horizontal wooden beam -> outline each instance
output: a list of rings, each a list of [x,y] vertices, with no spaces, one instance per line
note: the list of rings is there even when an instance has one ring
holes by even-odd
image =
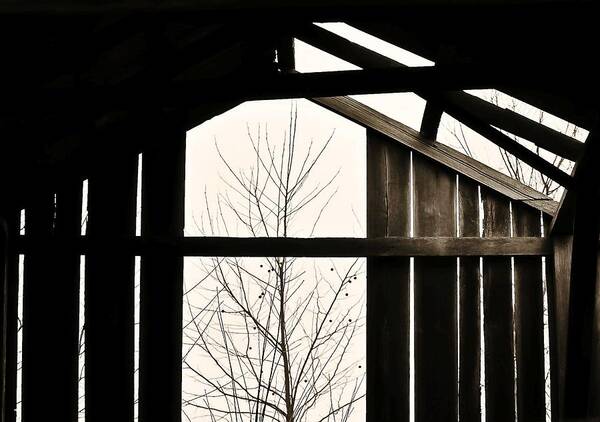
[[[506,238],[450,237],[420,237],[416,238],[398,237],[376,238],[246,238],[224,237],[188,237],[168,239],[145,238],[105,239],[84,237],[73,239],[53,239],[37,240],[21,235],[18,244],[19,253],[29,253],[40,248],[74,248],[83,254],[98,248],[124,249],[134,255],[154,254],[163,251],[186,256],[220,256],[243,257],[285,256],[294,257],[363,257],[386,256],[536,256],[551,255],[553,245],[549,239],[536,237]]]
[[[548,86],[552,83],[535,69],[518,69],[499,66],[494,68],[465,65],[446,66],[398,67],[379,69],[351,70],[307,73],[251,72],[229,76],[157,83],[152,80],[146,82],[105,86],[89,84],[71,85],[42,89],[22,86],[7,86],[3,91],[0,112],[13,112],[24,107],[28,110],[39,108],[69,105],[90,106],[101,108],[117,108],[153,104],[157,105],[181,107],[226,100],[258,100],[404,92],[422,91],[426,90],[431,92],[468,89],[480,89],[507,86]]]
[[[508,109],[502,108],[475,96],[464,92],[446,92],[439,96],[443,101],[438,103],[443,109],[445,104],[450,104],[455,107],[465,110],[489,124],[523,138],[548,151],[571,160],[576,160],[581,154],[583,147],[583,143]],[[342,59],[363,68],[376,68],[405,67],[405,65],[315,25],[303,26],[296,32],[296,36],[303,41],[313,46]],[[431,97],[427,92],[416,92],[428,101]]]
[[[202,20],[215,19],[248,17],[248,13],[257,12],[261,15],[272,14],[276,12],[300,15],[307,18],[337,18],[349,16],[358,16],[358,12],[368,16],[377,16],[377,11],[381,13],[413,6],[468,6],[481,5],[485,6],[504,5],[535,5],[568,4],[565,0],[402,0],[287,0],[283,2],[279,0],[255,0],[251,2],[240,0],[184,0],[159,2],[151,0],[112,1],[80,0],[76,2],[64,0],[29,0],[25,2],[13,0],[0,2],[0,14],[84,15],[95,14],[128,13],[175,13],[182,14],[196,13]]]
[[[349,97],[331,97],[311,99],[316,103],[352,121],[381,133],[392,139],[462,175],[467,177],[484,186],[494,190],[514,201],[525,203],[551,216],[555,213],[557,205],[555,201],[539,192],[494,169],[443,144],[424,140],[415,130]]]

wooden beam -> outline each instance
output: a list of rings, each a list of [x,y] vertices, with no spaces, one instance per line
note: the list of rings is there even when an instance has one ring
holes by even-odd
[[[477,2],[471,0],[400,0],[289,0],[284,3],[276,0],[260,0],[249,3],[242,0],[199,1],[189,0],[158,2],[147,0],[98,2],[93,0],[82,0],[75,3],[64,0],[45,1],[41,0],[33,0],[24,4],[17,1],[7,1],[0,3],[0,14],[41,14],[45,16],[60,15],[118,14],[129,13],[174,14],[193,14],[204,20],[218,20],[247,17],[249,13],[260,11],[262,16],[274,16],[279,15],[289,19],[301,17],[305,19],[337,19],[350,16],[376,16],[387,17],[387,13],[411,6],[442,6],[446,5],[460,6],[469,6],[478,5],[493,6],[509,4],[514,5],[540,5],[565,4],[564,0],[488,0]]]
[[[374,36],[412,52],[437,63],[442,61],[446,63],[451,62],[463,62],[478,63],[482,59],[489,63],[498,62],[498,54],[496,49],[483,49],[473,57],[462,56],[458,51],[462,51],[464,46],[468,51],[468,45],[460,46],[450,43],[443,46],[435,45],[424,40],[424,33],[418,33],[414,28],[406,29],[396,24],[373,22],[367,22],[363,19],[355,23],[350,22],[353,26]],[[580,90],[569,88],[563,89],[562,93],[558,94],[549,89],[537,89],[531,86],[527,87],[506,87],[501,89],[506,93],[531,105],[575,124],[586,129],[591,129],[597,122],[597,107],[593,104],[589,104],[590,100],[586,100],[586,104],[581,104],[564,93],[590,92],[591,86],[587,87],[581,86]],[[567,9],[558,8],[554,11],[560,13],[543,25],[541,29],[550,32],[555,26],[552,21],[558,22],[564,18]],[[597,7],[590,4],[579,3],[577,9],[580,17],[593,16],[597,11]],[[581,81],[586,80],[590,84],[594,75],[589,73]],[[535,66],[540,64],[530,60],[523,67]],[[542,16],[529,8],[530,17],[537,17]],[[556,80],[564,85],[569,83],[573,78],[566,80]],[[592,47],[584,41],[581,46],[589,46],[583,51],[588,51]],[[521,50],[520,61],[528,58]],[[550,61],[550,66],[554,67],[559,63]],[[553,69],[555,77],[562,74]],[[559,84],[555,83],[551,88],[556,88]],[[428,31],[427,27],[423,27],[423,31]],[[549,74],[548,69],[542,73]]]
[[[496,127],[528,140],[540,147],[560,156],[573,160],[577,159],[581,154],[583,147],[582,143],[570,137],[525,117],[511,110],[501,108],[477,97],[463,92],[445,92],[439,95],[442,100],[439,105],[449,103],[468,111],[480,119]],[[315,25],[301,27],[296,31],[296,36],[303,41],[353,64],[365,68],[376,68],[403,67],[404,65],[387,57],[375,52]],[[427,92],[416,92],[428,101],[429,99]]]
[[[426,140],[436,140],[439,127],[442,116],[444,111],[442,106],[438,103],[433,101],[427,101],[425,109],[423,114],[420,131],[420,136]]]
[[[544,213],[553,216],[557,205],[555,201],[535,190],[471,158],[443,144],[424,141],[416,131],[380,113],[349,97],[336,97],[332,98],[317,98],[312,101],[342,116],[363,126],[371,128],[401,143],[415,151],[477,182],[506,196],[512,200],[525,203],[544,212]]]
[[[588,136],[584,145],[585,150],[583,154],[576,164],[572,172],[572,176],[575,189],[568,189],[564,191],[557,211],[550,225],[550,234],[573,234],[573,225],[578,186],[583,183],[587,184],[592,182],[600,177],[600,166],[597,165],[597,161],[600,156],[600,142],[599,125],[597,129],[592,130]],[[584,190],[583,195],[588,195]]]
[[[174,237],[142,238],[113,236],[109,249],[133,255],[145,255],[161,252],[186,256],[239,256],[254,257],[277,256],[302,257],[359,257],[382,256],[543,256],[552,254],[552,245],[550,239],[534,237],[511,238],[507,237],[486,238],[470,237],[424,237],[346,238],[239,238],[217,237]],[[21,236],[18,244],[20,253],[28,253],[34,250],[52,245],[58,249],[73,244],[83,254],[100,251],[107,248],[106,239],[95,235],[72,239],[50,239],[46,241],[35,241],[25,236]]]
[[[569,188],[572,184],[572,180],[571,176],[537,154],[488,124],[472,113],[466,110],[451,104],[446,105],[446,112],[453,117],[463,123],[471,129],[533,168],[544,174],[562,186]]]
[[[256,100],[405,92],[429,90],[430,92],[467,89],[480,89],[507,86],[549,86],[551,82],[534,69],[515,71],[515,67],[507,68],[501,65],[495,68],[464,65],[446,66],[400,67],[376,69],[302,73],[287,73],[267,72],[180,81],[140,83],[102,86],[98,85],[83,84],[41,89],[19,86],[11,86],[4,91],[0,110],[13,112],[24,107],[28,110],[66,104],[116,108],[129,106],[153,104],[182,107],[223,100]]]
[[[590,134],[586,143],[586,152],[577,166],[575,175],[577,182],[571,192],[573,212],[573,233],[569,299],[569,313],[564,405],[565,417],[573,419],[578,418],[596,418],[600,416],[595,408],[600,385],[594,385],[599,381],[592,373],[595,363],[594,351],[598,350],[594,342],[600,341],[595,335],[595,323],[599,310],[596,306],[598,263],[598,240],[600,236],[600,174],[598,169],[597,160],[600,155],[600,128],[594,128]]]

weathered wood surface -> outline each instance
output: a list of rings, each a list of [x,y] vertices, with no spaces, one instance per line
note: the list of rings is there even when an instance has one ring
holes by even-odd
[[[176,253],[182,256],[226,256],[253,257],[276,256],[303,257],[339,257],[412,256],[472,256],[547,256],[552,254],[552,243],[549,239],[533,237],[512,238],[508,237],[489,238],[469,237],[399,237],[398,236],[365,238],[271,238],[199,237],[158,237],[142,238],[115,236],[112,250],[121,251],[138,256],[160,252]],[[96,239],[92,236],[85,236],[78,239],[49,239],[45,241],[35,242],[28,236],[22,236],[18,242],[19,251],[23,253],[45,247],[62,247],[75,244],[79,252],[83,254],[106,248],[101,239]]]
[[[458,417],[458,377],[457,282],[456,257],[414,257],[414,320],[415,332],[414,347],[415,369],[415,420],[419,422],[426,421],[456,421]],[[414,234],[420,236],[454,236],[456,232],[456,174],[417,155],[413,155],[414,202],[413,207]]]
[[[167,251],[144,255],[141,260],[140,305],[140,361],[139,418],[140,422],[181,421],[182,367],[182,352],[183,256]],[[180,128],[168,125],[157,128],[154,135],[170,139],[164,146],[144,152],[142,158],[142,207],[141,224],[142,236],[166,236],[179,237],[183,235],[184,222],[185,159],[186,132]]]
[[[85,412],[87,422],[113,421],[118,422],[129,422],[133,420],[134,386],[134,257],[119,250],[114,239],[123,236],[134,236],[135,230],[137,156],[123,157],[110,163],[110,167],[91,176],[88,183],[88,220],[87,231],[89,235],[98,239],[101,248],[90,252],[86,255],[85,288]]]
[[[367,260],[367,390],[366,417],[368,422],[408,420],[410,404],[410,259],[406,257],[372,257]],[[408,236],[410,232],[410,152],[376,132],[367,130],[367,237]]]
[[[481,370],[480,366],[481,348],[480,273],[480,257],[466,257],[462,256],[459,261],[459,348],[460,352],[459,371],[459,410],[460,420],[464,422],[481,422]],[[458,214],[459,236],[467,236],[476,237],[480,235],[478,185],[465,178],[459,178],[458,191]]]
[[[515,416],[514,393],[515,380],[514,375],[513,322],[511,257],[483,257],[483,286],[485,365],[486,417],[488,422],[513,421]],[[481,193],[483,204],[483,237],[510,236],[510,220],[509,201],[486,189],[481,188]]]
[[[548,197],[529,187],[443,144],[425,142],[421,139],[416,131],[355,100],[348,97],[337,97],[333,98],[316,98],[311,100],[363,126],[370,127],[374,130],[393,139],[419,153],[481,184],[504,195],[513,201],[522,202],[553,216],[558,204]]]
[[[517,413],[522,420],[533,421],[545,421],[546,417],[545,396],[545,377],[544,358],[543,293],[542,260],[538,257],[514,257],[515,333],[517,380]],[[539,211],[532,210],[521,205],[513,204],[512,210],[513,232],[514,237],[525,236],[541,236],[541,216]]]

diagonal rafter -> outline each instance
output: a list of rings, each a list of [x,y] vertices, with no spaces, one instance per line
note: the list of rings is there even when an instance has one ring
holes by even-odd
[[[578,159],[584,145],[578,141],[561,133],[529,119],[511,110],[501,108],[477,97],[463,92],[446,92],[439,95],[442,105],[452,105],[458,109],[468,111],[474,116],[494,126],[507,131],[530,141],[538,146],[555,154],[571,160]],[[373,68],[404,67],[403,64],[382,55],[315,25],[310,25],[299,29],[296,34],[298,38],[320,49],[360,67]],[[417,92],[417,94],[429,101],[434,97],[426,92]]]

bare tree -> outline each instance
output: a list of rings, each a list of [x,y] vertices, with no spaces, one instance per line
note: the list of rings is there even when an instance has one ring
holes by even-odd
[[[321,264],[303,259],[284,257],[252,259],[219,257],[194,261],[199,280],[186,287],[184,299],[184,385],[183,414],[188,419],[239,421],[348,421],[365,393],[362,348],[355,341],[363,328],[364,295],[352,293],[353,282],[363,275],[361,260],[329,260],[326,268]],[[253,165],[246,169],[235,169],[215,144],[226,174],[222,179],[227,188],[211,206],[205,191],[206,208],[196,225],[203,233],[232,235],[234,226],[242,229],[242,234],[250,236],[287,237],[293,234],[298,225],[309,227],[312,234],[336,191],[333,185],[340,170],[325,178],[315,176],[320,160],[333,138],[333,133],[320,145],[311,144],[302,153],[296,143],[297,111],[292,105],[288,129],[281,142],[271,142],[267,131],[247,132],[253,151]]]

